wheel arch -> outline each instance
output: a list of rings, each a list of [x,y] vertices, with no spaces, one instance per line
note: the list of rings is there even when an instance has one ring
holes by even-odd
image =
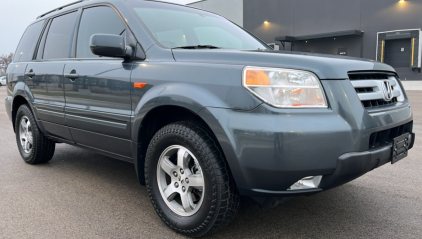
[[[21,81],[16,83],[17,84],[13,87],[12,100],[12,117],[13,129],[15,130],[15,125],[16,115],[17,111],[21,105],[26,104],[27,104],[30,109],[34,115],[35,118],[38,125],[38,122],[36,114],[33,107],[32,103],[34,99],[33,95],[28,86],[22,81]]]
[[[30,105],[28,100],[22,95],[17,95],[13,98],[12,105],[12,118],[13,128],[15,132],[15,124],[17,112],[20,106],[26,104],[29,106],[32,111],[32,107]]]
[[[169,124],[184,121],[189,121],[194,122],[202,126],[207,130],[217,143],[217,147],[221,148],[215,135],[204,119],[203,119],[194,111],[188,108],[178,105],[160,105],[148,111],[143,118],[139,127],[136,131],[137,133],[131,137],[133,137],[133,147],[134,161],[137,174],[140,184],[145,185],[144,174],[144,167],[146,152],[150,142],[157,131]]]
[[[216,135],[215,126],[208,123],[213,121],[205,118],[199,113],[204,109],[211,107],[230,109],[229,104],[214,92],[201,85],[190,84],[178,82],[170,82],[154,86],[143,94],[135,109],[132,127],[132,153],[138,178],[140,183],[144,185],[144,163],[146,151],[150,141],[156,132],[165,125],[179,121],[194,121],[204,126],[210,133],[224,153],[225,159],[229,166],[235,167],[237,165],[230,163],[237,160],[232,160],[227,157],[234,155],[232,148],[228,150],[220,146],[220,139],[227,138]],[[170,120],[155,122],[161,117],[169,118]],[[151,128],[151,123],[157,124]],[[206,115],[205,117],[214,117]]]

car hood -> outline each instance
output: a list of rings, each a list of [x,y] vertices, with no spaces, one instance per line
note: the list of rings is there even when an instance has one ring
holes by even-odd
[[[381,71],[396,72],[391,66],[376,61],[358,58],[330,55],[297,52],[275,51],[262,50],[250,51],[215,49],[195,50],[173,49],[173,56],[177,62],[190,62],[201,63],[224,64],[248,66],[270,67],[274,67],[304,70],[314,72],[321,79],[344,79],[348,78],[348,72],[355,71]]]

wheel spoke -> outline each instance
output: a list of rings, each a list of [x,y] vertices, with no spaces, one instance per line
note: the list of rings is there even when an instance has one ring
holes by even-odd
[[[32,145],[33,143],[33,137],[31,135],[27,137],[28,142]]]
[[[170,161],[168,157],[165,157],[161,162],[161,169],[165,171],[168,175],[172,176],[173,175],[173,171],[177,170],[176,169],[176,166]]]
[[[189,181],[189,186],[198,189],[203,189],[204,185],[204,180],[202,174],[193,174],[188,177]]]
[[[175,196],[176,196],[178,192],[177,192],[175,187],[171,184],[164,190],[164,194],[168,201],[173,201]]]
[[[26,142],[25,140],[25,145],[26,151],[29,151],[30,149],[30,144],[28,140]]]
[[[22,137],[21,140],[21,144],[24,151],[28,150],[26,148],[26,138]]]
[[[21,126],[22,128],[26,133],[27,129],[27,124],[23,118],[21,121]]]
[[[26,129],[28,134],[32,132],[31,125],[30,124],[26,126],[28,127]]]
[[[188,156],[189,158],[189,154],[184,148],[180,148],[177,153],[177,165],[183,169],[185,170],[186,169],[185,167],[187,160]]]
[[[190,212],[194,210],[195,209],[194,206],[193,201],[192,203],[191,193],[184,193],[179,196],[181,196],[181,200],[183,208],[184,208],[185,212]]]

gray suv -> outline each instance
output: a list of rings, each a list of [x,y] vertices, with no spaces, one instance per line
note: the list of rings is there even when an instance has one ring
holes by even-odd
[[[405,157],[415,141],[411,107],[398,76],[392,67],[375,61],[324,55],[275,51],[245,30],[220,16],[190,7],[152,1],[130,0],[87,0],[76,2],[43,14],[27,28],[19,44],[14,58],[7,71],[7,98],[5,104],[16,135],[17,145],[22,158],[29,164],[45,163],[52,159],[56,143],[64,143],[93,150],[105,155],[133,163],[141,184],[145,185],[158,216],[170,227],[180,233],[194,238],[219,229],[228,224],[237,214],[241,195],[251,197],[263,208],[273,207],[287,198],[303,195],[312,195],[348,182],[384,164],[397,162]]]

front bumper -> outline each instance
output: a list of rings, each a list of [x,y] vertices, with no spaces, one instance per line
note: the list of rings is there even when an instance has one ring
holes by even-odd
[[[265,198],[286,197],[314,194],[332,188],[350,181],[386,163],[391,161],[391,145],[386,144],[371,146],[371,135],[391,129],[412,124],[413,117],[410,105],[407,101],[399,107],[373,113],[368,112],[357,97],[356,92],[347,80],[322,81],[330,105],[330,109],[276,109],[264,104],[251,111],[244,112],[227,109],[206,107],[198,113],[206,121],[216,136],[224,152],[237,186],[242,195]],[[320,188],[297,191],[287,189],[303,177],[323,175]],[[406,132],[413,133],[410,125]]]
[[[242,189],[241,194],[254,197],[286,197],[306,195],[307,196],[315,194],[341,185],[351,181],[367,173],[392,161],[392,144],[378,149],[363,152],[351,153],[347,153],[340,156],[337,161],[337,167],[333,174],[324,176],[318,189],[294,190],[276,191],[257,189]],[[413,147],[415,140],[415,134],[412,132],[409,150]]]
[[[354,153],[347,153],[339,157],[337,168],[333,174],[324,176],[318,188],[302,190],[282,191],[273,191],[254,189],[247,190],[243,189],[241,193],[251,197],[264,209],[272,208],[294,196],[308,196],[336,187],[351,181],[367,173],[392,161],[392,144],[378,149],[364,152]],[[409,150],[413,147],[415,140],[415,134],[412,132]]]
[[[392,144],[384,147],[374,150],[364,152],[354,153],[348,153],[341,155],[338,159],[338,164],[336,170],[332,175],[328,175],[324,177],[319,187],[324,190],[336,187],[351,181],[371,171],[392,161]],[[415,141],[415,135],[413,132],[411,135],[411,142],[409,148],[410,150],[413,146]]]

